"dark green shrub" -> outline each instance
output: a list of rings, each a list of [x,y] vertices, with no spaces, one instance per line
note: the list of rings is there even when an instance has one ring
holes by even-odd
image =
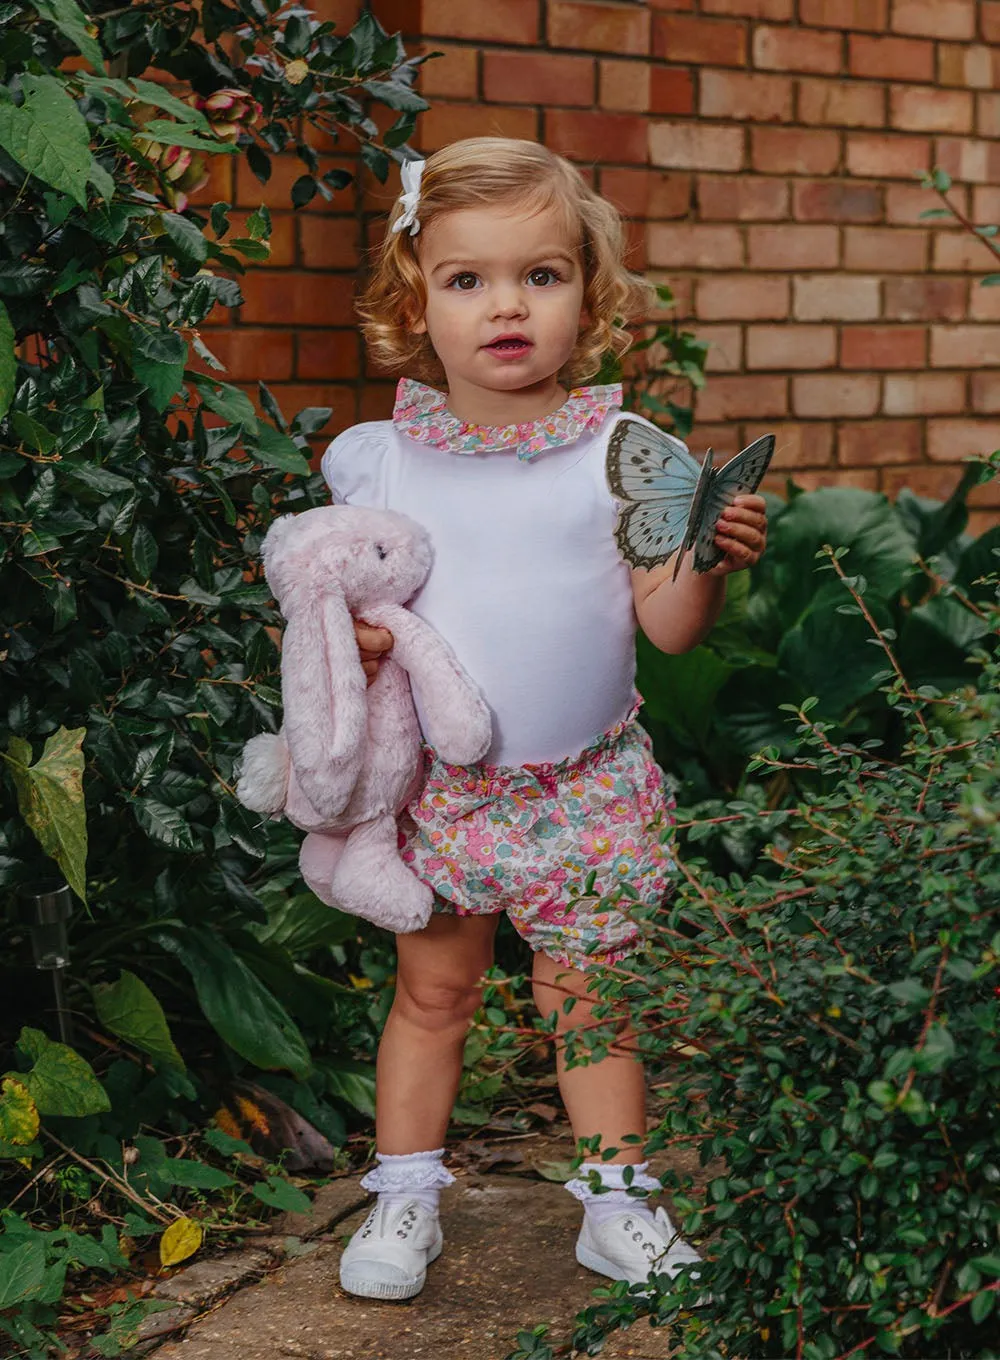
[[[872,587],[846,574],[856,554],[826,549],[824,577],[851,619],[866,624],[881,676],[879,697],[898,725],[895,758],[886,758],[881,740],[855,744],[808,699],[798,706],[785,740],[752,763],[761,770],[788,771],[815,790],[778,815],[787,839],[769,874],[721,876],[690,856],[682,864],[678,894],[664,914],[645,913],[646,950],[600,985],[602,997],[629,1003],[653,1071],[667,1076],[666,1111],[647,1148],[691,1147],[712,1173],[703,1193],[673,1172],[665,1177],[681,1232],[700,1241],[712,1303],[688,1312],[698,1287],[661,1277],[653,1294],[615,1284],[580,1319],[572,1345],[597,1355],[609,1330],[646,1318],[672,1329],[679,1357],[792,1357],[802,1360],[894,1355],[934,1360],[996,1357],[1000,1254],[1000,661],[996,583],[979,579],[1000,560],[993,548],[961,593],[944,588],[943,599],[967,611],[976,642],[967,655],[964,687],[949,696],[909,682],[885,633],[875,630]],[[524,1334],[512,1360],[570,1354],[538,1330]],[[608,1036],[593,1032],[578,1040],[578,1059],[598,1055]],[[761,813],[733,802],[728,815],[752,825]]]

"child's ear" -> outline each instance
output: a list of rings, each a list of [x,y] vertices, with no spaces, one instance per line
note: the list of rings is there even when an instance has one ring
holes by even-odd
[[[411,332],[415,334],[425,334],[427,331],[427,324],[422,313],[417,319],[411,319],[408,324]]]

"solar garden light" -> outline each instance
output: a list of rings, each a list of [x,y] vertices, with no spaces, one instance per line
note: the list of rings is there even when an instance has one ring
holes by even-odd
[[[62,973],[69,961],[67,923],[72,913],[73,895],[71,888],[62,879],[45,879],[26,884],[20,891],[22,906],[22,919],[30,932],[35,968],[51,972],[60,1037],[63,1043],[71,1043],[71,1026],[63,1003]]]

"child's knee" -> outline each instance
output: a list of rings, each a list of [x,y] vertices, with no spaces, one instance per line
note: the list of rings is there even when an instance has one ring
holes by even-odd
[[[438,1033],[456,1029],[464,1031],[481,1003],[482,991],[478,983],[469,984],[455,981],[422,980],[418,982],[404,982],[398,979],[394,1005],[408,1021],[430,1032]]]

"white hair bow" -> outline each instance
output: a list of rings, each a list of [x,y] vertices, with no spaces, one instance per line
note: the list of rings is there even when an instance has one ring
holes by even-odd
[[[401,177],[403,189],[400,200],[405,210],[392,226],[392,232],[397,233],[409,227],[411,236],[415,236],[420,231],[420,222],[416,215],[420,197],[420,185],[425,162],[422,158],[405,162],[401,166]]]

